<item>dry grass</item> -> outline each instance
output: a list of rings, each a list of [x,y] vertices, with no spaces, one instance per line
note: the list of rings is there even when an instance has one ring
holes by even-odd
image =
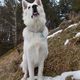
[[[65,30],[60,34],[57,36],[53,38],[51,38],[48,40],[49,48],[49,54],[47,60],[45,62],[44,75],[53,76],[58,75],[56,74],[60,74],[65,71],[71,71],[80,69],[80,40],[79,38],[77,42],[76,40],[76,42],[73,46],[73,43],[70,44],[72,45],[64,46],[64,41],[65,43],[66,39],[70,39],[74,37],[77,32],[80,32],[80,26],[79,24],[76,28]],[[0,80],[20,80],[20,79],[22,75],[21,71],[19,67],[20,61],[21,61],[22,47],[21,47],[22,45],[17,46],[20,48],[20,53],[21,53],[20,55],[16,49],[11,50],[6,54],[0,58]],[[70,80],[70,78],[66,79],[69,80]]]
[[[20,80],[19,76],[20,78],[21,76],[21,71],[19,67],[20,62],[21,58],[21,53],[20,55],[16,49],[13,49],[11,50],[4,55],[0,58],[0,80]],[[21,47],[20,44],[19,46]],[[17,74],[17,79],[16,77]]]
[[[73,38],[77,32],[80,32],[80,25],[79,25],[75,28],[66,30],[65,32],[65,30],[60,34],[56,37],[54,38],[52,38],[48,40],[49,46],[49,54],[48,58],[45,63],[45,68],[44,72],[46,75],[50,75],[53,76],[57,74],[60,74],[65,71],[75,70],[80,69],[80,42],[79,44],[80,38],[77,45],[77,41],[73,46],[73,42],[72,44],[68,46],[64,46],[64,43],[66,40],[67,39]]]

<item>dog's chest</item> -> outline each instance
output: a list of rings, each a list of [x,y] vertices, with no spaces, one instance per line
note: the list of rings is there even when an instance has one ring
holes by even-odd
[[[25,28],[23,32],[24,42],[24,47],[26,51],[27,49],[28,54],[27,52],[28,57],[32,60],[30,61],[33,61],[35,65],[38,65],[39,61],[41,61],[43,57],[45,58],[47,54],[47,35],[45,35],[45,32],[47,33],[47,29],[44,30],[46,31],[44,32],[34,33],[27,30],[27,28]]]
[[[36,33],[28,31],[26,27],[23,32],[24,41],[29,42],[29,43],[31,42],[35,42],[39,41],[37,42],[45,41],[46,39],[46,37],[45,37],[43,32],[40,32]],[[37,43],[37,45],[38,45],[38,44]]]

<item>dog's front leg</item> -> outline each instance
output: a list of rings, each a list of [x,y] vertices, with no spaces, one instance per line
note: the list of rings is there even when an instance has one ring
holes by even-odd
[[[38,68],[38,80],[43,80],[43,73],[44,61],[41,61],[41,62]]]
[[[34,65],[30,60],[28,64],[29,76],[29,80],[34,80]]]
[[[27,70],[28,68],[27,61],[24,54],[23,55],[23,60],[21,64],[20,65],[21,69],[22,68],[24,75],[22,79],[20,80],[27,80]]]

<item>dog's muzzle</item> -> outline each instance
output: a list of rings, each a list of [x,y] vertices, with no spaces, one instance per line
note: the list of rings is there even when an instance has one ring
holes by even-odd
[[[37,9],[37,5],[33,5],[32,7],[33,11],[33,13],[31,17],[33,18],[33,16],[36,17],[40,14],[38,13]]]

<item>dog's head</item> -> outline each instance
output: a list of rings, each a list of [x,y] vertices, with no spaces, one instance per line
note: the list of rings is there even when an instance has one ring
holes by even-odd
[[[22,4],[23,12],[23,16],[24,24],[26,25],[30,24],[36,20],[39,20],[45,23],[47,21],[43,20],[43,17],[45,20],[45,15],[43,7],[41,0],[36,0],[32,3],[27,2],[26,0],[22,0]]]

